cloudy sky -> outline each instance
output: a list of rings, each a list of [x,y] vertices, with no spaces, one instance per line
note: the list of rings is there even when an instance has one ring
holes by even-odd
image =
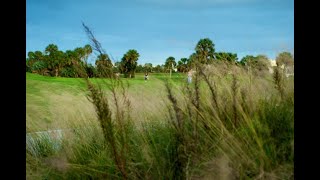
[[[101,43],[103,47],[114,61],[121,60],[122,56],[130,49],[136,49],[140,55],[138,63],[143,64],[149,62],[155,64],[163,64],[168,56],[173,56],[178,60],[183,57],[187,57],[194,52],[195,45],[202,38],[210,38],[215,45],[216,51],[224,51],[237,53],[240,60],[244,55],[264,54],[273,60],[280,51],[288,51],[293,53],[294,43],[294,0],[85,0],[53,0],[48,2],[41,0],[27,0],[26,30],[26,52],[39,50],[43,52],[47,45],[52,43],[58,45],[59,49],[63,51],[83,46],[90,43],[81,24],[82,21],[92,29],[96,37]],[[95,55],[91,55],[91,60],[94,61]]]

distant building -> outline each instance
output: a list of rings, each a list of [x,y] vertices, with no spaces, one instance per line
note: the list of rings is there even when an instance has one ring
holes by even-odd
[[[276,67],[277,66],[276,61],[277,60],[268,59],[270,60],[270,64],[271,66],[269,68],[269,72],[272,73],[274,72],[274,67]]]
[[[270,61],[271,66],[277,66],[276,61],[277,60],[269,59]]]

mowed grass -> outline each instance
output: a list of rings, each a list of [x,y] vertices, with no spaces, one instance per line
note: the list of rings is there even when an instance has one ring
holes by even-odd
[[[71,121],[75,122],[78,119],[95,119],[96,115],[93,106],[86,97],[87,89],[84,79],[78,78],[48,77],[30,73],[26,73],[26,118],[27,132],[31,132],[55,129],[62,129],[67,128]],[[131,79],[125,79],[125,83],[129,85],[128,91],[132,105],[133,110],[132,115],[137,119],[143,121],[161,114],[162,110],[166,110],[164,105],[164,101],[167,100],[164,84],[164,80],[169,79],[169,74],[159,73],[150,74],[148,82],[144,80],[144,74],[140,73],[137,73],[135,78]],[[109,88],[110,83],[107,79],[92,78],[90,81],[101,86],[102,89],[106,90],[106,93],[110,93]],[[179,73],[173,73],[171,79],[178,86],[186,83],[186,75]],[[155,114],[154,109],[159,109]]]

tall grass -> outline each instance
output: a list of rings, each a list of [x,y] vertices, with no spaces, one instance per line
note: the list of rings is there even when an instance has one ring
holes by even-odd
[[[192,84],[179,83],[164,79],[162,85],[167,95],[162,104],[168,109],[158,117],[152,116],[152,112],[159,113],[159,109],[152,109],[144,122],[132,115],[135,110],[134,102],[128,92],[129,87],[120,79],[108,79],[109,89],[108,94],[98,86],[86,80],[88,91],[87,97],[95,107],[96,117],[89,119],[82,119],[76,124],[70,124],[70,128],[75,130],[64,133],[60,149],[56,152],[52,146],[44,146],[47,141],[39,141],[27,144],[27,153],[28,177],[33,178],[37,175],[41,178],[52,177],[59,179],[293,179],[293,133],[294,115],[293,110],[294,104],[293,89],[288,87],[293,83],[292,79],[286,79],[285,87],[276,77],[277,75],[266,74],[262,76],[252,76],[247,71],[235,65],[218,63],[210,66],[198,66]],[[57,161],[62,162],[64,169],[57,165]],[[44,147],[37,150],[33,147]],[[280,91],[279,86],[286,90]]]

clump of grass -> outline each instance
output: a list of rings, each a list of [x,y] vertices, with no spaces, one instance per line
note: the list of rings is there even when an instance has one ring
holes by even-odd
[[[185,126],[185,119],[184,114],[180,107],[178,106],[177,101],[172,91],[168,81],[165,83],[168,95],[168,99],[169,99],[173,107],[175,115],[175,117],[171,116],[171,120],[170,122],[173,126],[174,127],[172,131],[172,142],[170,147],[169,148],[169,153],[170,161],[174,163],[172,165],[173,167],[173,176],[171,176],[175,179],[185,179],[185,172],[187,160],[186,144],[185,129],[184,124]]]
[[[51,137],[49,133],[43,132],[40,132],[36,133],[30,133],[26,135],[26,153],[39,158],[42,157],[47,157],[51,156],[55,154],[59,151],[60,145],[60,140],[55,140]]]
[[[233,116],[234,120],[233,124],[235,128],[236,127],[238,126],[238,119],[237,104],[237,99],[238,85],[238,81],[235,74],[233,74],[233,78],[231,87],[233,100],[233,106],[232,104],[233,110]]]
[[[280,67],[275,67],[274,69],[274,73],[273,77],[275,85],[275,87],[279,92],[280,93],[282,100],[284,97],[284,88],[285,90],[284,83],[283,74],[281,70],[280,71]]]
[[[113,97],[116,104],[116,110],[117,108],[116,117],[116,121],[112,120],[111,111],[108,101],[101,88],[96,88],[91,82],[87,80],[88,88],[90,92],[88,96],[95,107],[98,117],[99,122],[103,132],[105,141],[110,149],[112,155],[111,155],[117,167],[124,179],[128,178],[127,162],[125,157],[128,150],[127,145],[127,141],[125,138],[126,136],[125,125],[123,121],[123,117],[119,110],[118,101],[117,97],[114,90],[116,86],[112,86]],[[119,133],[120,141],[120,146],[118,145],[118,141],[116,132]]]

